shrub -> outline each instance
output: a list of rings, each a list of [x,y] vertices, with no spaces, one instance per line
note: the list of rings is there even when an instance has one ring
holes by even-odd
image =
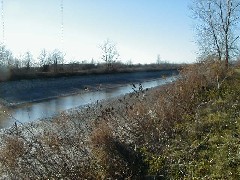
[[[134,92],[107,105],[86,109],[85,113],[62,114],[51,121],[41,122],[40,126],[32,126],[13,128],[7,131],[2,138],[4,141],[1,147],[1,169],[10,177],[23,179],[30,178],[34,179],[39,177],[57,179],[97,179],[142,179],[147,175],[151,175],[166,179],[178,179],[191,178],[191,175],[198,177],[204,176],[217,178],[225,176],[216,176],[217,172],[222,172],[223,168],[214,168],[211,159],[217,159],[215,143],[225,143],[230,139],[227,135],[229,128],[227,121],[230,117],[234,119],[239,117],[239,105],[234,105],[240,100],[232,97],[236,89],[226,88],[231,86],[224,81],[229,78],[227,73],[219,62],[211,61],[204,61],[199,63],[187,66],[181,70],[179,78],[176,82],[157,89],[147,91],[141,86],[133,88]],[[237,174],[238,170],[234,172],[239,162],[235,155],[231,156],[228,160],[222,164],[216,160],[216,165],[224,167],[228,165],[232,167],[231,173]],[[238,146],[234,145],[235,139],[223,148],[222,155],[226,154],[228,146],[234,149],[230,153],[235,153]],[[214,137],[212,133],[220,133],[225,132],[226,138],[220,141],[219,137]],[[232,124],[230,129],[236,128],[236,124]],[[228,113],[218,112],[220,108]],[[215,175],[210,176],[213,170]],[[5,152],[10,152],[10,157]],[[17,147],[20,151],[14,151]],[[237,98],[237,93],[233,96]],[[227,106],[226,101],[230,103]]]

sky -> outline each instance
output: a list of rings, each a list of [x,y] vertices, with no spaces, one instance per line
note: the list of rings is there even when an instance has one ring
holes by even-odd
[[[144,63],[155,63],[159,54],[163,61],[179,63],[189,63],[195,61],[197,48],[194,42],[194,34],[189,7],[191,0],[3,0],[3,5],[4,19],[1,16],[0,37],[0,42],[3,42],[3,31],[2,22],[4,21],[4,44],[17,56],[29,50],[36,58],[42,49],[52,51],[55,49],[59,49],[66,53],[66,61],[80,61],[93,59],[101,62],[101,49],[98,47],[108,39],[115,44],[120,55],[119,59],[123,62]],[[61,1],[63,1],[63,17],[61,14]],[[62,16],[63,18],[63,35],[62,32]]]

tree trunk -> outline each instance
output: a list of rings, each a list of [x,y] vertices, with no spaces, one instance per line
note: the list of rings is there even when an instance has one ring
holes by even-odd
[[[225,45],[226,51],[225,64],[225,68],[228,69],[229,61],[229,51],[228,40],[228,36],[226,33],[225,38]]]

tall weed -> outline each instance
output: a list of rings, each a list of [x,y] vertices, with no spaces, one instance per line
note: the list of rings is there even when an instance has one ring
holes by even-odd
[[[195,116],[200,106],[212,99],[204,95],[204,93],[221,87],[222,80],[226,77],[226,73],[219,62],[211,61],[205,61],[187,66],[180,71],[179,79],[173,83],[156,89],[148,90],[144,90],[140,84],[138,88],[134,85],[134,92],[122,98],[114,100],[112,104],[105,106],[100,105],[98,108],[88,108],[84,114],[76,112],[74,116],[63,114],[49,122],[43,122],[41,126],[35,127],[12,129],[8,131],[2,136],[3,142],[0,149],[0,166],[6,177],[24,179],[30,178],[75,179],[136,179],[143,178],[147,175],[152,175],[166,178],[173,174],[179,174],[175,178],[182,178],[186,170],[186,166],[182,166],[186,160],[185,156],[188,152],[179,153],[178,148],[171,144],[178,145],[180,148],[184,146],[188,147],[192,145],[188,142],[182,143],[179,134],[186,136],[191,134],[191,130],[183,128],[185,122],[191,122]],[[170,152],[170,147],[176,150]],[[179,157],[179,161],[176,161],[176,157]]]

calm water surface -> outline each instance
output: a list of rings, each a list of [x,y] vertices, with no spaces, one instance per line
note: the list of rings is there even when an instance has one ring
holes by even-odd
[[[45,118],[54,116],[62,111],[67,110],[78,107],[84,106],[91,103],[105,99],[112,98],[133,92],[132,85],[124,85],[116,88],[106,89],[98,91],[90,92],[86,92],[79,94],[64,97],[60,97],[55,99],[51,99],[39,102],[29,103],[31,104],[20,105],[13,107],[11,111],[11,117],[6,118],[0,121],[0,128],[6,128],[12,126],[16,122],[21,123],[25,123]],[[174,81],[176,77],[169,77],[164,79],[158,79],[145,82],[141,83],[144,88],[150,88],[158,86]]]

